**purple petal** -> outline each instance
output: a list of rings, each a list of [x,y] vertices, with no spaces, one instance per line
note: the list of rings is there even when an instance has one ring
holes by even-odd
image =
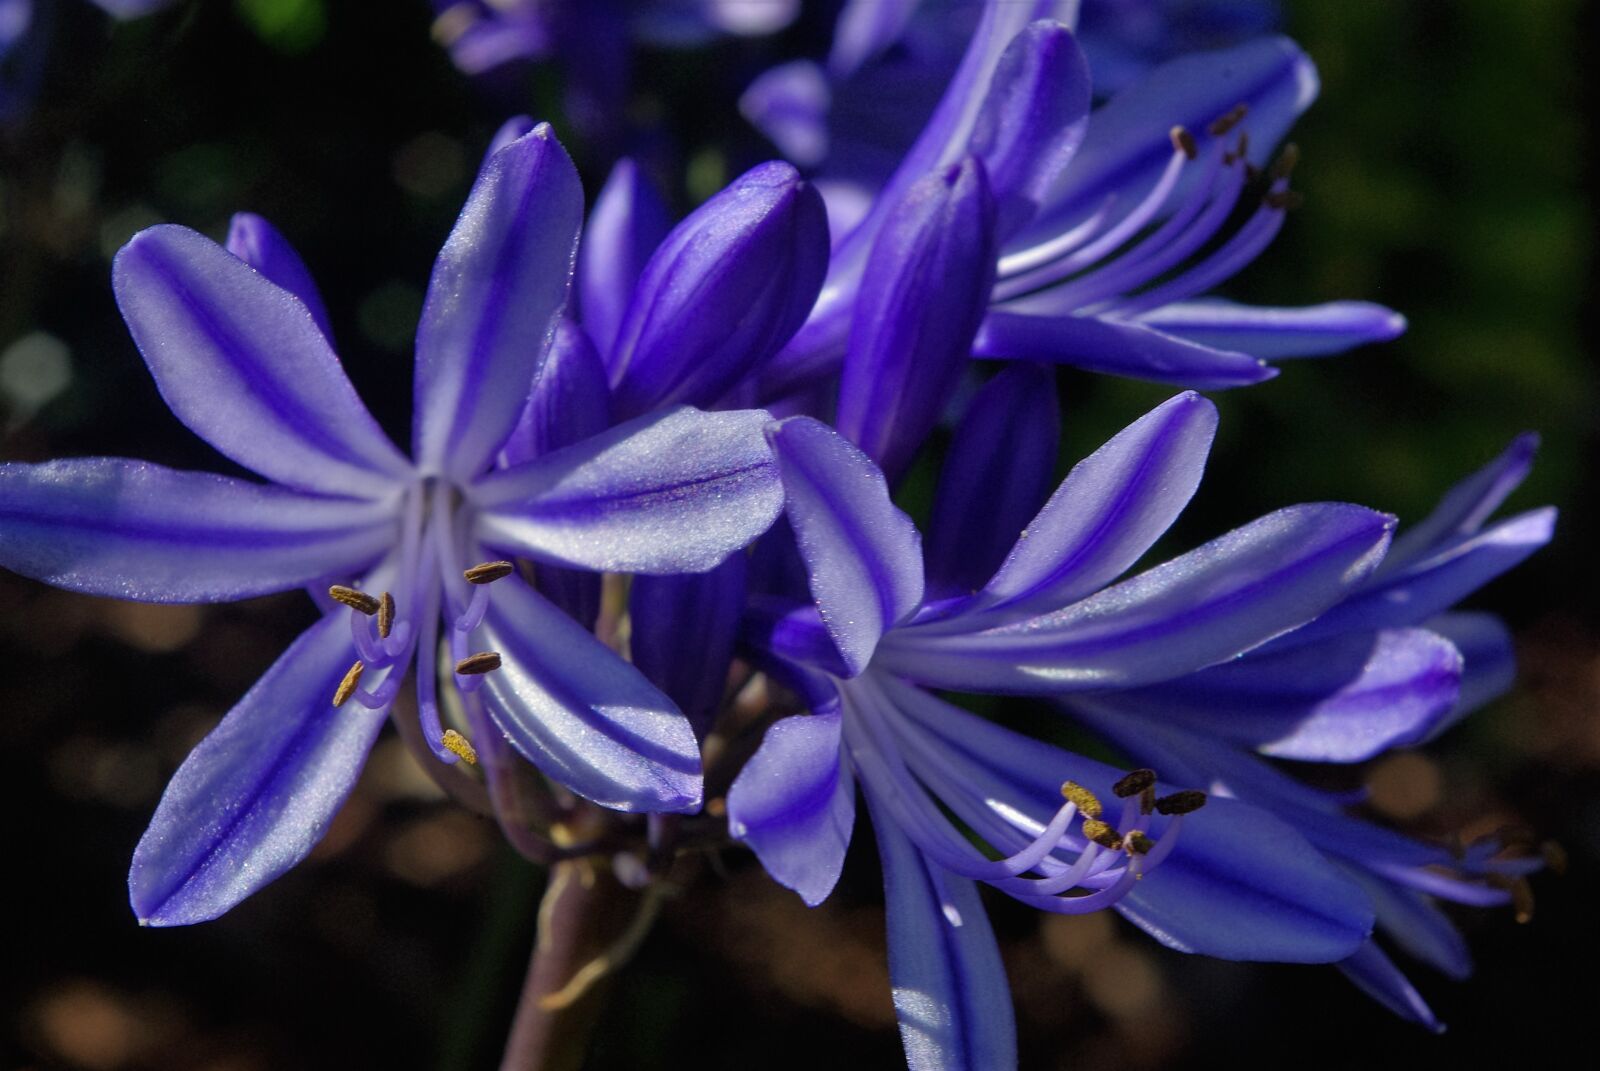
[[[1465,717],[1508,692],[1515,681],[1516,664],[1511,634],[1503,622],[1493,615],[1484,613],[1448,613],[1429,618],[1425,623],[1427,629],[1443,636],[1457,648],[1465,663],[1457,703],[1453,711],[1434,725],[1424,740],[1432,740]]]
[[[415,383],[414,454],[425,472],[464,481],[483,470],[514,427],[543,362],[567,298],[583,205],[581,184],[573,164],[546,123],[500,150],[484,164],[462,211],[435,264],[418,332]]]
[[[1214,404],[1196,394],[1187,392],[1168,401],[1125,429],[1076,466],[1029,524],[979,598],[1002,605],[1008,613],[1043,613],[1090,595],[1131,567],[1177,518],[1199,485],[1218,420]]]
[[[974,357],[1043,361],[1155,382],[1208,390],[1223,389],[1262,382],[1275,376],[1277,371],[1248,354],[1212,348],[1134,323],[1071,315],[1053,315],[992,311],[985,317],[974,344]]]
[[[700,757],[693,731],[683,714],[633,667],[514,576],[496,583],[486,621],[487,641],[503,657],[502,667],[484,677],[490,715],[516,748],[549,777],[600,805],[626,811],[694,813],[701,803]]]
[[[781,597],[757,595],[749,600],[740,627],[741,641],[758,652],[764,652],[783,662],[843,678],[854,672],[845,664],[817,608],[810,604],[795,604]]]
[[[502,467],[514,466],[604,432],[610,426],[609,393],[604,366],[583,327],[564,317],[558,324],[546,361],[513,431],[503,444],[499,460]]]
[[[237,213],[232,217],[225,248],[269,280],[300,299],[310,313],[323,335],[331,341],[332,334],[327,310],[309,270],[287,239],[263,217],[249,213]]]
[[[1200,300],[1168,304],[1139,317],[1140,323],[1213,349],[1242,352],[1264,360],[1337,354],[1360,345],[1391,340],[1404,333],[1407,324],[1403,315],[1369,302],[1341,301],[1306,307],[1254,307],[1221,300]]]
[[[816,64],[808,60],[799,60],[769,69],[758,76],[740,96],[739,105],[740,113],[779,149],[783,156],[801,167],[814,167],[827,158],[829,151],[828,115],[831,103],[831,91],[826,76]]]
[[[885,223],[874,246],[856,304],[839,393],[837,428],[894,478],[902,473],[942,412],[969,361],[973,337],[984,314],[995,275],[995,207],[981,163],[971,156],[915,185]]]
[[[1380,576],[1394,571],[1462,537],[1476,534],[1491,515],[1523,481],[1531,469],[1539,444],[1538,434],[1525,433],[1516,438],[1499,457],[1449,490],[1429,516],[1419,523],[1404,529],[1397,535],[1390,555],[1379,572]]]
[[[980,390],[957,429],[939,479],[926,549],[927,573],[941,594],[965,594],[979,589],[1000,565],[1016,538],[1047,498],[1055,464],[1061,424],[1053,371],[1045,367],[1026,363],[1008,366]]]
[[[998,234],[1010,235],[1034,216],[1043,197],[1072,159],[1088,128],[1091,93],[1089,66],[1071,31],[1057,22],[1041,21],[1031,24],[1011,41],[1001,56],[971,134],[970,151],[981,158],[988,172],[998,207]]]
[[[294,588],[326,576],[349,576],[393,545],[399,536],[394,503],[311,496],[205,473],[176,471],[144,462],[106,458],[0,465],[0,564],[19,573],[69,590],[147,602],[227,601]]]
[[[811,591],[828,630],[852,675],[866,667],[882,634],[918,607],[924,592],[920,537],[911,521],[891,503],[884,477],[871,460],[823,424],[808,417],[796,417],[775,426],[767,432],[779,462],[786,499],[786,511],[808,569]]]
[[[630,298],[651,255],[672,228],[668,209],[653,183],[635,161],[625,157],[616,163],[595,201],[579,249],[576,280],[579,309],[584,327],[595,341],[601,354],[609,359]]]
[[[1315,617],[1343,597],[1369,574],[1385,551],[1394,519],[1357,506],[1323,503],[1286,508],[1262,518],[1200,548],[1049,615],[981,631],[961,632],[969,623],[957,620],[897,629],[878,647],[882,667],[935,687],[982,692],[1043,694],[1154,683],[1233,657]]]
[[[1445,1026],[1437,1018],[1420,994],[1405,976],[1372,940],[1368,940],[1351,956],[1337,964],[1342,973],[1361,990],[1400,1017],[1423,1026],[1436,1034],[1444,1032]]]
[[[178,226],[162,225],[140,232],[117,253],[112,281],[120,308],[164,399],[178,418],[227,457],[279,483],[306,490],[377,497],[389,493],[411,470],[361,403],[316,321],[300,298],[283,289],[199,233]]]
[[[219,916],[300,861],[320,839],[352,787],[387,713],[352,703],[335,711],[331,702],[334,690],[354,659],[346,614],[329,616],[301,636],[186,759],[169,784],[148,829],[135,851],[129,878],[131,904],[141,924],[161,926],[192,924]]]
[[[507,146],[531,133],[537,125],[531,117],[526,115],[517,115],[506,120],[497,130],[485,151],[483,164],[487,165],[494,155]]]
[[[1377,912],[1379,929],[1407,953],[1456,981],[1465,981],[1472,973],[1472,960],[1466,941],[1450,919],[1431,898],[1415,890],[1354,870],[1355,875],[1373,899]]]
[[[702,740],[720,713],[746,591],[746,555],[735,553],[719,566],[705,573],[674,576],[638,576],[633,579],[629,592],[630,654],[634,665],[682,709]]]
[[[808,905],[815,906],[827,898],[839,879],[855,820],[855,785],[849,769],[841,760],[840,736],[841,716],[836,698],[830,707],[814,714],[785,717],[768,729],[757,752],[743,767],[727,796],[730,835],[750,845],[773,880],[796,891]]]
[[[1148,688],[1108,694],[1104,702],[1278,757],[1305,761],[1361,762],[1389,748],[1414,745],[1426,738],[1457,703],[1463,659],[1449,640],[1421,628],[1346,636],[1280,651],[1258,653]]]
[[[1015,1067],[1017,1060],[1015,1026],[1009,988],[993,934],[974,883],[944,870],[925,858],[867,793],[884,874],[890,976],[901,1036],[910,1071],[983,1071]]]
[[[900,38],[922,0],[848,0],[839,14],[828,59],[829,72],[836,79],[847,78],[864,64],[891,46]]]
[[[620,327],[610,361],[617,413],[630,417],[668,403],[711,404],[785,344],[804,321],[814,302],[828,264],[827,216],[819,194],[787,163],[769,162],[747,172],[689,216],[670,233],[645,266]]]
[[[540,560],[611,572],[662,573],[700,572],[711,568],[767,530],[782,508],[783,491],[776,465],[762,432],[770,417],[758,410],[706,413],[680,406],[642,417],[521,466],[482,477],[469,493],[480,507],[479,536],[488,544]]]

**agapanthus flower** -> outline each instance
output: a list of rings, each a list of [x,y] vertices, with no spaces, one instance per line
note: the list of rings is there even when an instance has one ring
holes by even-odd
[[[1319,849],[1348,869],[1373,898],[1379,930],[1400,949],[1452,978],[1466,977],[1472,965],[1465,943],[1432,899],[1481,906],[1506,905],[1527,892],[1517,879],[1539,866],[1537,858],[1497,858],[1506,845],[1493,836],[1461,849],[1423,844],[1345,813],[1347,800],[1310,788],[1257,755],[1300,762],[1360,762],[1391,748],[1424,743],[1507,689],[1514,675],[1509,634],[1492,614],[1451,612],[1451,606],[1549,542],[1556,511],[1541,507],[1488,525],[1489,518],[1529,471],[1536,442],[1531,435],[1518,438],[1501,456],[1450,491],[1427,519],[1399,534],[1383,564],[1319,620],[1226,664],[1147,688],[1062,699],[1062,707],[1140,762],[1157,763],[1212,791],[1259,804],[1296,826]],[[1422,996],[1371,939],[1339,966],[1351,979],[1397,1013],[1433,1028],[1441,1027]]]
[[[629,811],[690,811],[701,804],[700,758],[689,721],[662,692],[524,581],[510,558],[604,571],[669,573],[709,569],[763,531],[781,508],[781,487],[762,430],[767,414],[660,407],[509,468],[492,465],[517,426],[566,303],[584,199],[576,170],[546,125],[501,146],[486,163],[434,268],[418,332],[412,458],[395,448],[359,400],[328,341],[326,315],[302,261],[274,230],[256,217],[237,217],[226,249],[183,227],[159,226],[137,234],[115,258],[114,289],[131,332],[172,412],[224,455],[270,481],[264,484],[110,457],[0,466],[0,564],[69,590],[154,602],[215,602],[309,585],[326,609],[177,770],[134,857],[129,888],[140,920],[162,926],[216,917],[305,856],[345,797],[407,677],[414,678],[420,735],[438,762],[475,761],[472,732],[499,749],[502,737],[549,777],[598,804]],[[469,724],[448,728],[440,713],[439,676],[459,693]]]
[[[971,352],[980,357],[1041,360],[1197,388],[1222,388],[1258,382],[1276,374],[1267,359],[1328,354],[1399,334],[1405,322],[1390,310],[1364,302],[1335,302],[1307,308],[1254,308],[1205,296],[1254,260],[1275,237],[1294,198],[1288,184],[1297,150],[1276,147],[1318,90],[1315,68],[1286,38],[1263,38],[1225,51],[1186,57],[1162,66],[1091,114],[1092,84],[1088,63],[1067,25],[1042,18],[1049,5],[990,3],[925,127],[891,170],[818,183],[828,198],[835,243],[827,282],[806,326],[762,374],[761,398],[780,398],[835,375],[844,360],[857,298],[888,221],[916,183],[971,156],[984,165],[996,203],[994,282]]]
[[[1014,1061],[1011,1015],[999,962],[972,883],[985,882],[1035,907],[1069,914],[1115,906],[1171,945],[1225,957],[1312,962],[1343,960],[1357,951],[1371,930],[1372,909],[1360,887],[1271,814],[1229,802],[1190,815],[1205,798],[1180,778],[1160,783],[1151,771],[1119,772],[982,721],[933,695],[929,689],[1012,695],[1078,694],[1166,681],[1230,659],[1317,618],[1373,574],[1388,545],[1393,518],[1353,505],[1319,503],[1282,509],[1165,564],[1116,583],[1168,527],[1198,485],[1216,422],[1215,407],[1193,393],[1182,394],[1137,421],[1076,467],[1017,537],[1012,521],[1036,490],[1008,480],[1003,460],[1010,445],[1027,440],[1028,460],[1053,455],[1053,435],[1032,436],[1046,420],[1047,372],[1019,365],[988,385],[959,431],[941,488],[927,563],[916,528],[889,500],[885,478],[866,455],[808,416],[788,419],[769,430],[786,489],[786,512],[813,601],[799,604],[783,589],[753,602],[745,627],[753,657],[796,685],[811,711],[775,723],[727,796],[730,829],[753,848],[771,875],[816,904],[836,882],[853,825],[856,784],[869,804],[883,857],[890,914],[890,962],[903,1035],[912,1066],[1002,1067]],[[965,579],[986,562],[993,574],[974,592]],[[1120,814],[1103,808],[1122,797]]]

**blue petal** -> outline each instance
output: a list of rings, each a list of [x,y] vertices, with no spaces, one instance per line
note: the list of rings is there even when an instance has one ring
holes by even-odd
[[[746,89],[738,101],[741,114],[779,149],[783,156],[801,167],[815,167],[828,156],[830,145],[828,122],[831,94],[826,76],[816,64],[808,60],[798,60],[763,71]]]
[[[600,805],[626,811],[695,812],[702,802],[700,758],[693,730],[679,709],[632,666],[514,576],[496,583],[485,624],[488,641],[503,657],[502,667],[484,678],[490,714],[515,747],[549,777]]]
[[[1426,628],[1445,637],[1458,649],[1465,664],[1457,704],[1452,712],[1433,726],[1424,741],[1432,740],[1458,721],[1508,692],[1514,683],[1516,667],[1511,634],[1502,621],[1487,613],[1448,613],[1429,618],[1425,623]]]
[[[1072,315],[1053,315],[992,311],[985,317],[974,344],[975,357],[1043,361],[1139,379],[1198,389],[1224,389],[1257,383],[1275,377],[1277,371],[1249,354],[1213,348],[1135,323]]]
[[[306,307],[324,336],[331,341],[332,333],[326,308],[309,270],[287,239],[263,217],[249,213],[237,213],[232,218],[225,246],[228,251],[247,263],[270,281],[299,298]]]
[[[630,298],[648,260],[672,227],[668,210],[654,184],[634,160],[625,157],[615,164],[594,203],[579,249],[576,275],[578,304],[583,324],[603,355],[609,358]]]
[[[1383,306],[1361,301],[1341,301],[1306,307],[1254,307],[1213,299],[1168,304],[1139,317],[1139,322],[1214,349],[1243,352],[1264,360],[1336,354],[1364,344],[1392,340],[1406,331],[1405,317]]]
[[[108,457],[0,465],[0,566],[69,590],[148,602],[221,602],[294,588],[323,577],[351,575],[389,549],[399,537],[395,502],[318,497],[209,474],[173,470],[143,462]]]
[[[1472,973],[1472,961],[1465,939],[1446,915],[1424,894],[1353,868],[1352,872],[1372,898],[1376,909],[1379,928],[1405,952],[1456,981],[1464,981]]]
[[[415,383],[414,454],[424,471],[463,481],[482,471],[513,429],[535,381],[566,302],[582,215],[582,189],[575,168],[546,123],[497,152],[483,167],[463,209],[434,266],[418,332]]]
[[[901,36],[922,0],[848,0],[839,13],[828,58],[829,72],[836,78],[845,78],[892,45]]]
[[[746,555],[735,553],[719,566],[705,573],[658,577],[645,575],[634,577],[629,591],[630,653],[633,664],[683,710],[701,739],[709,732],[721,708],[746,592]]]
[[[1463,537],[1477,533],[1497,508],[1526,479],[1539,444],[1539,437],[1532,432],[1519,436],[1493,461],[1449,490],[1429,516],[1418,524],[1405,528],[1397,535],[1389,557],[1379,571],[1380,576],[1394,571]]]
[[[382,497],[411,471],[362,404],[305,303],[199,233],[164,224],[138,233],[116,256],[112,276],[118,304],[166,402],[180,420],[229,458],[279,483],[304,490]]]
[[[855,820],[855,787],[849,768],[841,759],[840,734],[841,716],[836,699],[826,710],[782,719],[768,729],[757,752],[743,767],[727,796],[730,835],[750,846],[774,880],[798,893],[808,905],[815,906],[827,898],[839,879]]]
[[[867,793],[884,873],[890,976],[903,1045],[910,1071],[990,1071],[1015,1067],[1017,1060],[1015,1026],[1009,990],[997,945],[974,883],[939,868],[920,853]]]
[[[703,412],[680,406],[642,417],[528,463],[480,478],[468,493],[483,510],[479,517],[480,538],[493,546],[540,560],[610,572],[666,573],[707,571],[767,530],[783,506],[783,488],[763,431],[770,418],[762,411]]]
[[[811,591],[828,630],[852,674],[860,672],[870,660],[881,635],[919,606],[924,589],[919,535],[910,520],[891,503],[883,476],[867,457],[819,421],[797,416],[772,427],[768,433],[781,467],[787,513],[809,573]]]
[[[604,367],[583,327],[564,317],[557,327],[545,365],[514,428],[501,449],[499,461],[503,468],[513,466],[602,433],[610,427],[609,392]]]
[[[1400,1017],[1423,1026],[1435,1033],[1443,1033],[1445,1028],[1412,984],[1374,942],[1369,940],[1351,956],[1338,964],[1342,973],[1361,990]]]
[[[219,916],[300,861],[319,840],[350,791],[386,715],[353,703],[336,710],[330,705],[334,690],[354,659],[346,614],[330,616],[302,635],[186,759],[169,784],[148,829],[135,851],[129,879],[131,904],[142,924],[162,926],[191,924]]]

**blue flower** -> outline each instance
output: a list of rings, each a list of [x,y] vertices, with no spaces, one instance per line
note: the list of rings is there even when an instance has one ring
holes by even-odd
[[[347,794],[408,673],[414,673],[421,734],[440,762],[477,761],[467,734],[442,722],[435,666],[445,647],[471,735],[498,754],[503,739],[550,777],[602,805],[633,811],[692,811],[701,803],[700,759],[689,721],[660,690],[531,588],[502,557],[587,569],[644,573],[707,570],[765,530],[781,507],[781,485],[762,431],[767,414],[659,408],[613,427],[603,423],[520,465],[491,467],[518,424],[567,300],[583,203],[577,171],[546,125],[503,145],[488,159],[435,266],[417,338],[412,457],[397,451],[361,403],[330,346],[323,306],[300,259],[264,220],[238,216],[226,249],[180,226],[144,230],[117,254],[113,284],[130,330],[173,413],[227,457],[271,481],[264,484],[110,457],[0,466],[0,565],[70,590],[154,602],[217,602],[310,585],[326,609],[178,769],[134,858],[130,879],[133,907],[143,922],[168,926],[216,917],[305,856]]]
[[[1169,562],[1115,583],[1168,527],[1196,488],[1216,423],[1214,406],[1191,392],[1158,407],[1078,465],[1013,541],[1012,520],[1037,490],[1009,486],[1009,444],[1048,433],[1047,372],[1019,365],[986,387],[960,431],[940,489],[927,568],[917,530],[889,501],[885,479],[868,457],[814,419],[793,417],[768,431],[784,478],[787,514],[814,606],[777,594],[754,601],[745,626],[755,656],[798,689],[812,712],[776,722],[728,795],[729,825],[777,879],[816,904],[837,880],[853,822],[856,783],[869,805],[883,857],[890,918],[890,962],[904,1041],[913,1066],[1005,1067],[1015,1060],[1011,1013],[999,961],[972,884],[982,881],[1042,910],[1075,913],[1115,906],[1177,946],[1224,957],[1319,962],[1347,959],[1366,941],[1374,916],[1363,889],[1272,814],[1228,800],[1185,818],[1205,797],[1143,769],[1127,775],[986,722],[936,697],[928,689],[1019,695],[1085,694],[1165,681],[1237,656],[1319,617],[1372,575],[1388,545],[1393,519],[1356,506],[1316,503],[1283,509]],[[977,591],[965,587],[965,575],[986,569],[993,573]]]

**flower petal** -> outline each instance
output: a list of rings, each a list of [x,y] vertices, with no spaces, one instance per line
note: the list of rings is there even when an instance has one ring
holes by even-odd
[[[1423,1026],[1435,1033],[1443,1033],[1445,1029],[1417,990],[1374,941],[1368,940],[1357,951],[1336,965],[1347,978],[1365,993],[1402,1018]]]
[[[828,157],[830,146],[828,118],[831,104],[831,91],[826,74],[811,60],[798,60],[765,70],[753,80],[740,97],[739,108],[742,115],[777,147],[784,157],[802,167],[816,167]]]
[[[828,58],[829,71],[835,79],[847,78],[865,63],[894,44],[905,30],[922,0],[848,0],[839,13]]]
[[[1386,548],[1394,519],[1357,506],[1323,503],[1292,507],[1272,513],[1200,548],[1056,612],[983,631],[956,632],[950,621],[898,629],[881,643],[877,655],[882,667],[935,687],[982,692],[1044,694],[1155,683],[1231,658],[1311,619],[1342,598],[1373,570]]]
[[[672,702],[634,668],[514,576],[496,583],[485,624],[488,641],[502,656],[502,666],[484,678],[490,714],[518,751],[556,781],[598,804],[620,810],[689,813],[700,809],[701,773],[698,747],[690,723]]]
[[[1510,690],[1515,680],[1516,665],[1511,634],[1503,622],[1493,615],[1485,613],[1448,613],[1429,618],[1425,623],[1426,628],[1445,637],[1458,649],[1465,663],[1456,708],[1433,726],[1424,742],[1434,739],[1457,722]]]
[[[668,210],[654,184],[633,159],[624,157],[615,164],[595,201],[579,249],[576,280],[579,310],[584,326],[602,354],[609,358],[630,298],[648,260],[672,227]]]
[[[768,729],[759,748],[740,772],[727,796],[730,835],[750,845],[773,880],[796,891],[808,905],[815,906],[827,898],[839,879],[855,820],[855,788],[850,769],[841,759],[841,715],[836,699],[828,708],[779,720]]]
[[[1379,571],[1380,576],[1396,571],[1422,555],[1431,553],[1459,538],[1477,533],[1490,516],[1523,481],[1531,469],[1540,438],[1534,433],[1525,433],[1516,438],[1499,457],[1450,489],[1427,519],[1398,532],[1389,556]]]
[[[795,417],[773,426],[768,433],[782,472],[787,514],[808,569],[810,588],[827,629],[853,676],[866,666],[881,635],[918,607],[924,592],[920,537],[911,521],[891,503],[884,477],[868,458],[825,425],[808,417]]]
[[[710,730],[721,709],[746,591],[746,555],[734,552],[722,564],[705,573],[670,576],[636,576],[629,590],[630,656],[635,666],[682,709],[702,740]]]
[[[28,464],[0,464],[0,565],[39,580],[74,591],[149,602],[197,602],[226,601],[291,589],[322,577],[352,574],[397,542],[397,510],[392,502],[317,497],[210,474],[172,470],[144,462],[111,458],[87,458]]]
[[[542,373],[534,384],[517,424],[501,448],[499,460],[502,467],[514,466],[604,432],[610,426],[609,393],[604,367],[584,328],[564,317],[558,324]]]
[[[409,475],[410,467],[367,412],[304,302],[202,235],[183,227],[162,225],[140,232],[119,251],[113,265],[113,283],[119,307],[164,399],[178,418],[227,457],[279,483],[304,490],[380,497]]]
[[[1015,1025],[1009,989],[995,939],[974,883],[944,870],[924,857],[867,792],[884,875],[890,975],[901,1036],[910,1071],[984,1071],[1014,1067],[1017,1059]]]
[[[1256,307],[1220,300],[1169,303],[1139,317],[1139,322],[1161,331],[1213,349],[1241,352],[1265,360],[1337,354],[1360,345],[1394,339],[1406,331],[1406,318],[1383,306],[1361,301],[1341,301],[1306,307]]]
[[[350,791],[387,713],[352,703],[336,711],[330,700],[353,659],[347,615],[331,615],[302,635],[186,759],[169,784],[148,829],[135,851],[129,879],[131,903],[142,924],[161,926],[192,924],[219,916],[300,861],[318,841]]]
[[[1245,353],[1216,349],[1135,323],[1081,316],[989,311],[974,342],[974,357],[1043,361],[1155,382],[1211,390],[1254,384],[1275,377],[1277,371]]]
[[[300,299],[310,313],[323,335],[332,342],[332,334],[327,310],[313,279],[303,261],[287,239],[263,217],[250,213],[237,213],[232,218],[226,242],[226,249],[272,282]]]
[[[983,602],[1002,605],[1008,613],[1042,613],[1088,596],[1129,569],[1172,524],[1198,487],[1217,425],[1217,411],[1212,403],[1191,392],[1175,397],[1139,419],[1075,467],[1032,521],[979,597]]]
[[[710,413],[679,406],[642,417],[521,466],[482,477],[469,492],[480,508],[479,531],[483,542],[540,560],[611,572],[662,573],[700,572],[711,568],[767,530],[782,508],[783,492],[775,462],[761,431],[771,419],[759,409]]]
[[[582,188],[573,164],[546,123],[497,152],[483,166],[457,222],[436,261],[418,331],[413,438],[417,463],[426,471],[463,481],[482,471],[514,427],[539,372],[567,297],[582,214]]]

